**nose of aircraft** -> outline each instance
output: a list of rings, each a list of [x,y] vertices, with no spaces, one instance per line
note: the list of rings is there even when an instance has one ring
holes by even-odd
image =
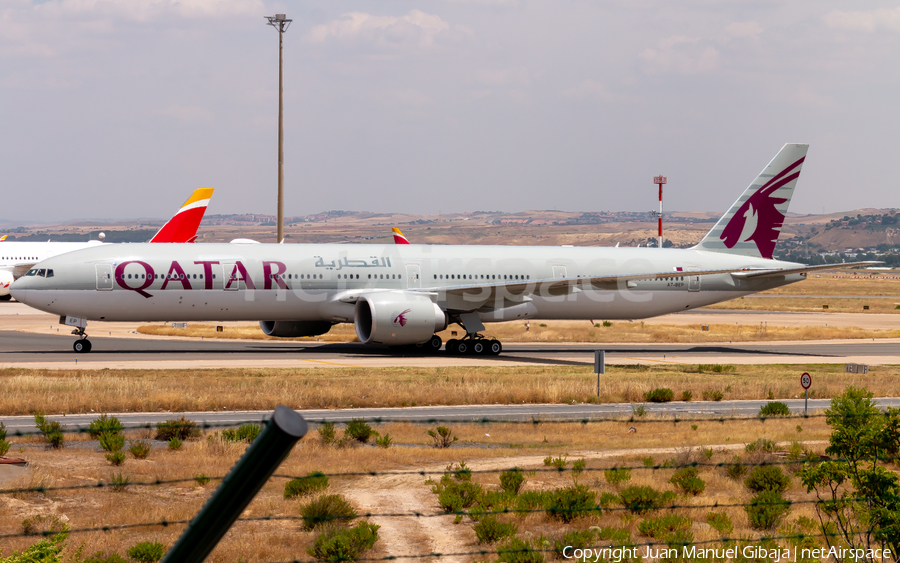
[[[25,277],[21,277],[11,285],[9,292],[16,301],[27,304],[29,291],[28,290],[31,280]]]

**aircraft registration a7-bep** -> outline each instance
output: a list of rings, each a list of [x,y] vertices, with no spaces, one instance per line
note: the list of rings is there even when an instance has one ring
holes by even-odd
[[[61,322],[78,326],[88,321],[260,321],[264,333],[283,338],[324,334],[336,323],[353,323],[362,343],[440,349],[443,341],[435,334],[455,322],[465,329],[466,337],[446,343],[449,353],[499,354],[502,343],[481,336],[485,323],[521,319],[638,319],[691,309],[803,280],[809,271],[836,266],[810,266],[771,259],[809,145],[787,143],[699,244],[689,249],[521,246],[453,246],[402,244],[204,244],[184,245],[128,244],[92,248],[45,260],[12,286],[14,298],[43,311],[61,315]],[[75,351],[90,350],[82,329]],[[35,274],[46,268],[56,271],[52,279]]]

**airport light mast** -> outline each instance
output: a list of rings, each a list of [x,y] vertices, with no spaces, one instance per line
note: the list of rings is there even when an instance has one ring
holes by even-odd
[[[286,18],[286,14],[277,14],[273,16],[266,16],[269,25],[274,27],[278,30],[279,36],[279,100],[278,123],[278,191],[277,214],[277,242],[281,243],[284,237],[284,211],[283,207],[284,201],[283,187],[284,179],[283,164],[284,160],[283,143],[283,34],[288,28],[292,20]]]
[[[659,202],[658,225],[658,248],[662,248],[663,242],[663,185],[667,183],[667,177],[660,175],[654,177],[653,182],[659,186]]]

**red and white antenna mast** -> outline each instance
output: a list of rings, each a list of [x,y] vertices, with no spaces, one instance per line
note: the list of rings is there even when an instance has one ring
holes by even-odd
[[[662,248],[663,242],[663,185],[667,183],[667,177],[660,175],[654,177],[653,182],[659,186],[659,202],[658,225],[658,248]]]

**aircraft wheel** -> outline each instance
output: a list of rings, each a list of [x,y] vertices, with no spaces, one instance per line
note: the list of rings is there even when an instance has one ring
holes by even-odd
[[[443,344],[442,340],[439,336],[435,334],[423,347],[427,353],[434,353],[440,350]]]
[[[466,355],[470,353],[472,349],[471,343],[466,340],[459,340],[456,346],[456,351],[457,355]]]
[[[491,340],[488,345],[488,353],[492,355],[499,355],[502,350],[502,345],[500,341],[496,340]]]
[[[0,301],[9,301],[12,299],[11,294],[8,294],[0,296]]]
[[[77,353],[87,353],[91,351],[92,347],[90,341],[86,339],[81,339],[76,341],[73,345],[73,350]]]
[[[488,346],[484,340],[476,340],[472,345],[472,352],[476,355],[485,355],[488,351]]]
[[[458,352],[457,348],[459,341],[455,339],[449,339],[446,344],[446,351],[450,354],[455,356]]]

